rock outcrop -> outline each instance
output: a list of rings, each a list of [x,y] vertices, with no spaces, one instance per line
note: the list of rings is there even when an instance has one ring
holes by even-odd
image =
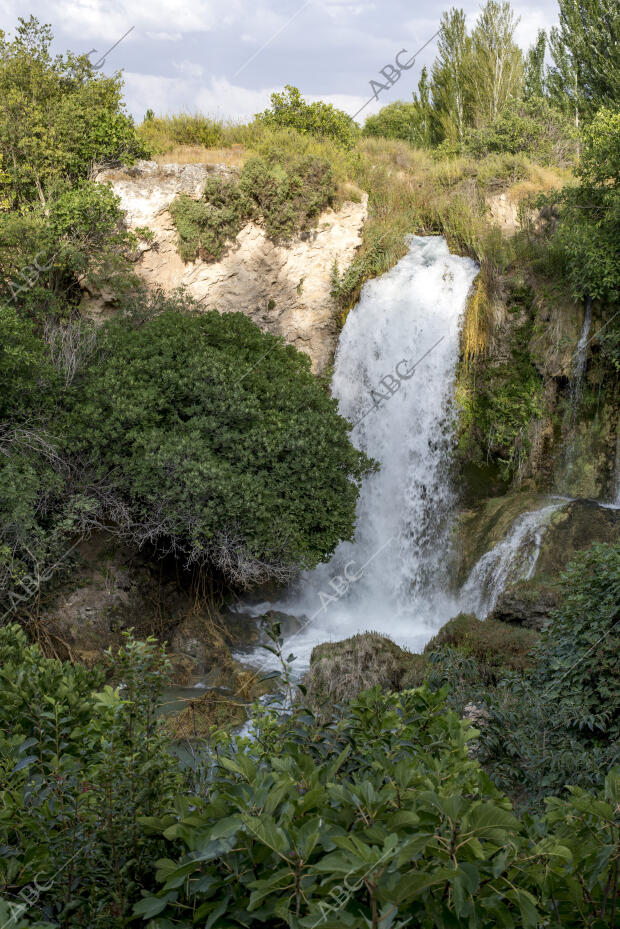
[[[142,161],[122,172],[108,170],[98,173],[97,181],[109,184],[118,196],[129,228],[148,227],[154,234],[153,242],[142,248],[136,264],[136,272],[151,287],[159,286],[168,291],[182,286],[205,308],[221,312],[242,311],[262,328],[282,337],[288,342],[309,355],[315,372],[323,372],[333,356],[338,336],[337,311],[331,293],[332,272],[336,262],[341,271],[350,264],[361,241],[363,223],[367,214],[367,194],[358,202],[346,201],[338,211],[328,210],[321,215],[315,228],[279,246],[271,242],[260,225],[250,222],[242,229],[221,260],[184,262],[177,251],[177,232],[167,207],[181,192],[198,199],[208,176],[234,177],[235,171],[225,165],[161,165]],[[96,317],[103,317],[112,311],[104,295],[92,294],[87,302],[87,312]]]

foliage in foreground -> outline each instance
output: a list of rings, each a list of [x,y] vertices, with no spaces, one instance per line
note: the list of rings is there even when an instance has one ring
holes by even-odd
[[[606,770],[620,762],[620,685],[616,668],[620,645],[620,545],[599,544],[579,554],[562,575],[562,602],[530,656],[530,667],[523,673],[505,671],[499,678],[489,678],[483,661],[463,643],[436,648],[430,654],[431,669],[429,679],[432,686],[450,686],[449,703],[460,711],[473,702],[481,716],[478,757],[497,785],[526,807],[540,808],[551,793],[560,793],[567,782],[589,789],[599,789]]]
[[[22,630],[14,624],[0,630],[0,925],[12,929],[38,919],[36,925],[106,929],[126,925],[131,904],[162,845],[138,826],[138,817],[165,813],[181,783],[176,764],[157,728],[154,714],[168,666],[161,649],[152,639],[142,644],[131,639],[110,662],[122,690],[103,685],[103,669],[91,670],[44,658],[38,647],[29,645]]]
[[[343,927],[384,929],[413,924],[424,929],[490,929],[500,925],[516,929],[604,929],[614,925],[614,894],[618,876],[620,828],[620,777],[612,772],[597,795],[572,787],[562,799],[550,798],[544,815],[520,820],[476,759],[476,731],[445,706],[446,692],[424,688],[383,695],[378,687],[359,696],[327,725],[320,725],[303,706],[283,717],[281,707],[256,709],[251,739],[219,734],[182,778],[153,717],[167,667],[156,644],[128,641],[109,668],[123,689],[102,688],[102,674],[45,659],[16,626],[0,629],[0,916],[18,926],[118,929],[142,917],[152,929],[203,925],[215,929]]]
[[[577,789],[564,800],[551,800],[544,818],[519,822],[507,801],[468,753],[468,742],[474,735],[456,715],[444,709],[444,695],[421,689],[383,696],[378,687],[359,696],[333,725],[320,728],[301,710],[280,725],[268,714],[259,722],[255,741],[220,745],[216,761],[203,773],[204,797],[189,797],[168,816],[144,821],[144,826],[168,839],[169,852],[157,865],[158,894],[145,897],[135,908],[154,929],[203,923],[217,929],[234,926],[311,927],[394,927],[410,924],[426,929],[561,926],[565,928],[609,925],[618,861],[620,780],[612,774],[597,800]]]

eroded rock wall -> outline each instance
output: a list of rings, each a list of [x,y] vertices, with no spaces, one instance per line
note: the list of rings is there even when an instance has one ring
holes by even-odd
[[[168,291],[183,286],[206,310],[215,309],[221,312],[244,312],[263,329],[284,337],[286,341],[310,355],[315,373],[323,372],[333,356],[338,336],[337,310],[330,293],[333,269],[336,262],[341,271],[351,263],[362,240],[362,231],[367,212],[367,194],[358,202],[346,201],[339,210],[326,210],[314,228],[284,244],[274,245],[260,225],[250,222],[242,229],[221,260],[184,262],[176,249],[176,230],[168,209],[175,197],[182,192],[198,199],[208,176],[232,177],[235,171],[225,165],[161,165],[143,161],[124,171],[103,171],[96,177],[99,182],[108,183],[119,197],[129,228],[148,227],[154,234],[153,242],[142,250],[136,263],[136,272],[151,287],[159,286]],[[101,295],[91,295],[87,310],[91,315],[101,317],[113,312]]]

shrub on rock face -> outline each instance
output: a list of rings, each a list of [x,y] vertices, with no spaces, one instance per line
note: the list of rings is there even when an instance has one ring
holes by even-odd
[[[263,224],[268,235],[274,242],[281,242],[306,229],[333,200],[336,188],[332,168],[327,160],[311,155],[305,155],[291,160],[256,157],[249,159],[244,166],[238,181],[213,178],[206,182],[202,200],[196,200],[185,194],[179,195],[170,206],[170,213],[177,229],[179,254],[187,262],[199,257],[206,260],[221,258],[227,244],[233,241],[245,223],[254,220]]]
[[[65,430],[67,450],[100,506],[100,518],[116,525],[125,537],[138,546],[152,544],[185,559],[187,563],[212,567],[231,582],[245,586],[270,579],[283,581],[302,568],[310,568],[329,556],[341,539],[352,539],[359,482],[373,463],[349,442],[350,425],[337,414],[337,405],[311,373],[309,358],[274,336],[264,333],[243,314],[177,312],[165,308],[161,314],[135,325],[126,319],[116,319],[105,325],[99,340],[100,354],[71,389]]]

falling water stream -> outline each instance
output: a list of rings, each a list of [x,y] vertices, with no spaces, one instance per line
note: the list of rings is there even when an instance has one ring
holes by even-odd
[[[332,389],[342,415],[355,424],[351,440],[380,463],[381,469],[364,480],[358,503],[355,542],[341,543],[330,562],[304,574],[278,601],[253,605],[256,616],[269,608],[295,618],[286,638],[285,648],[295,653],[299,669],[308,665],[312,649],[317,643],[342,639],[369,628],[391,636],[397,643],[417,651],[456,610],[456,600],[446,592],[450,527],[456,499],[450,476],[454,429],[452,404],[459,349],[459,331],[467,296],[479,268],[472,260],[452,255],[442,237],[410,237],[408,254],[389,272],[364,285],[358,306],[347,316],[336,355]]]

